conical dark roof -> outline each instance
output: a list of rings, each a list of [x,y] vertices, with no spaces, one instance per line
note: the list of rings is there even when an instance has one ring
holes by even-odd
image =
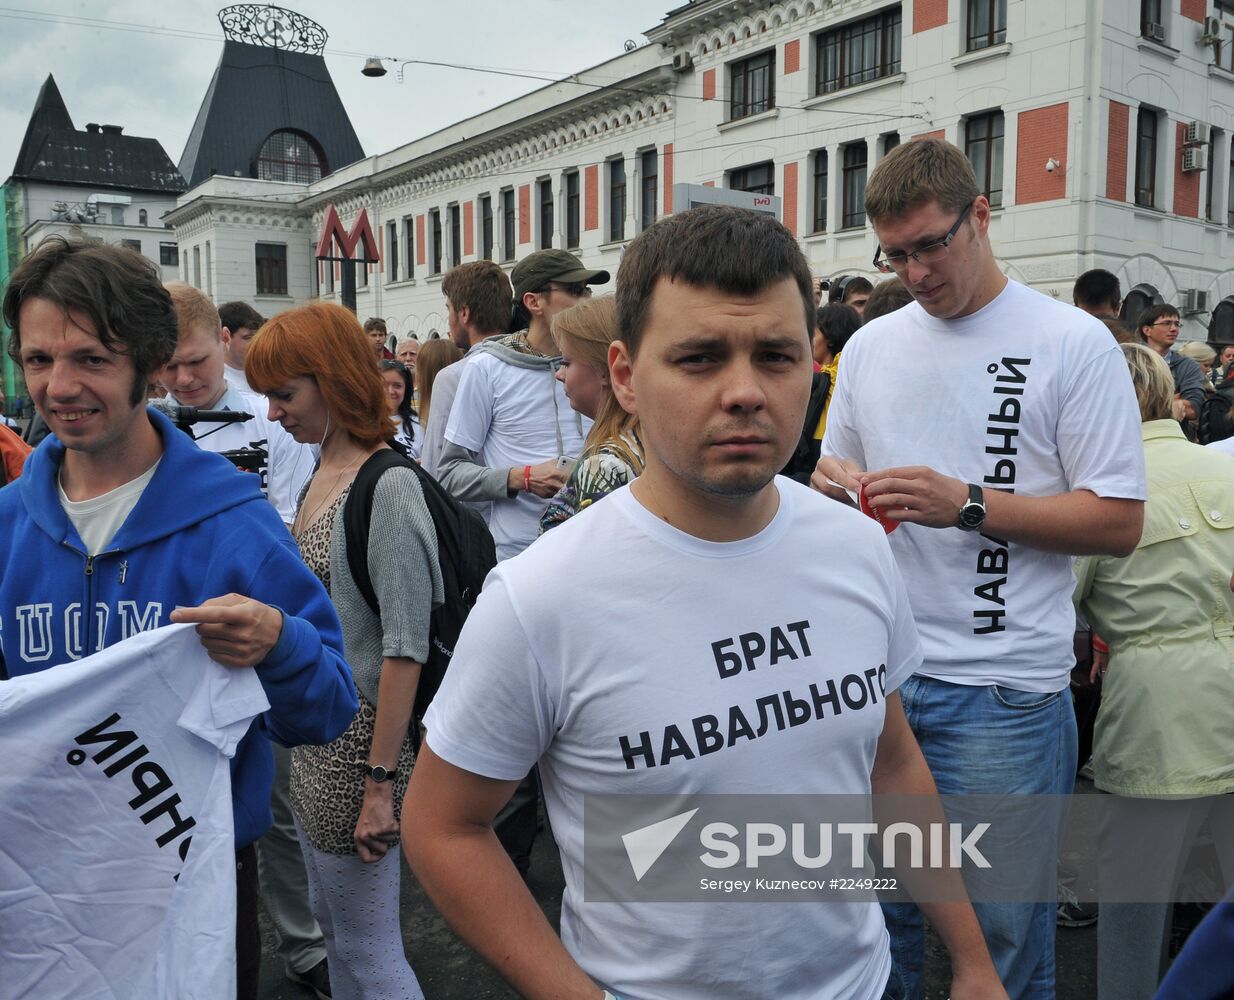
[[[118,126],[90,126],[85,132],[76,129],[53,77],[49,75],[41,89],[28,125],[12,176],[14,180],[37,181],[166,193],[179,193],[185,190],[184,179],[156,139],[124,135]]]
[[[257,156],[264,141],[276,130],[291,130],[311,136],[324,154],[327,172],[336,170],[364,157],[363,150],[321,55],[248,44],[229,39],[226,43],[178,165],[191,188],[215,174],[255,177]]]
[[[56,129],[76,130],[52,74],[49,74],[39,91],[14,168],[14,175],[24,175],[30,168],[47,132]]]

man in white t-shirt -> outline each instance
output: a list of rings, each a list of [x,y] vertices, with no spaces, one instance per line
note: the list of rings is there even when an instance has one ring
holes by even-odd
[[[449,415],[437,475],[443,486],[460,500],[487,501],[486,520],[495,540],[499,561],[518,554],[539,536],[539,520],[546,503],[564,484],[580,451],[591,422],[573,410],[555,376],[559,356],[551,335],[551,318],[590,294],[590,285],[607,283],[609,272],[584,268],[578,258],[562,249],[539,250],[518,263],[512,273],[516,333],[483,341],[461,370],[458,390]]]
[[[280,425],[268,419],[268,403],[263,396],[247,392],[229,383],[225,377],[226,345],[219,322],[220,314],[205,293],[183,282],[166,283],[176,309],[180,331],[175,352],[158,377],[176,403],[201,409],[249,412],[253,418],[242,422],[201,422],[192,426],[193,437],[204,450],[220,453],[251,449],[256,443],[267,452],[264,467],[266,477],[265,492],[286,525],[293,523],[297,499],[317,460],[310,446],[296,442]]]
[[[248,303],[238,300],[225,303],[218,308],[221,326],[225,365],[224,373],[228,383],[246,393],[251,393],[244,371],[244,360],[251,340],[264,322],[263,317]]]
[[[445,680],[426,719],[428,738],[412,777],[403,830],[408,857],[421,882],[452,925],[525,996],[641,1000],[880,998],[895,979],[880,911],[873,901],[792,904],[592,902],[584,899],[584,797],[599,794],[813,793],[934,792],[893,689],[918,666],[919,652],[907,598],[882,532],[875,523],[775,474],[796,444],[810,388],[812,297],[809,269],[792,235],[768,215],[708,206],[673,216],[644,231],[625,252],[617,284],[621,339],[609,354],[614,388],[624,408],[639,415],[648,464],[642,476],[496,568],[467,623]],[[538,760],[566,879],[559,940],[488,826],[524,771]],[[953,998],[1003,996],[968,904],[932,906],[931,917],[952,953]],[[882,680],[839,712],[836,692],[864,671]],[[780,697],[802,707],[821,694],[804,713],[781,710]]]
[[[917,301],[860,329],[847,346],[812,486],[840,501],[859,489],[888,522],[901,522],[889,540],[908,587],[924,650],[923,666],[901,689],[905,712],[943,794],[1070,794],[1076,769],[1075,721],[1068,687],[1074,625],[1071,555],[1131,553],[1140,537],[1146,488],[1137,403],[1118,347],[1097,319],[1005,278],[989,243],[990,208],[963,153],[945,141],[929,139],[904,144],[885,157],[868,182],[865,208],[880,244],[874,265],[899,277]],[[977,912],[1004,984],[1012,997],[1053,997],[1054,903],[977,905]],[[911,988],[920,971],[921,937],[917,916],[898,905],[890,920],[894,950]],[[1037,860],[1053,872],[1056,846],[1045,837]]]
[[[468,356],[483,341],[503,335],[507,332],[512,308],[512,293],[509,279],[501,267],[488,260],[462,263],[450,269],[442,279],[441,289],[446,303],[449,339]],[[432,384],[431,409],[424,431],[421,459],[422,467],[436,478],[439,474],[438,466],[445,439],[445,431],[452,409],[462,371],[463,359],[442,369]]]

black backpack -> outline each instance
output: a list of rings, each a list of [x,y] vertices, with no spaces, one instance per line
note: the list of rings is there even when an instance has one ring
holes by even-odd
[[[381,449],[368,458],[357,473],[343,510],[348,566],[358,589],[375,614],[380,611],[367,566],[368,537],[375,486],[383,473],[394,466],[410,467],[417,477],[436,532],[444,601],[431,612],[429,653],[422,668],[413,711],[412,737],[418,750],[418,725],[440,686],[466,618],[475,603],[488,572],[496,565],[495,543],[483,519],[476,512],[455,500],[437,481],[398,449]]]
[[[1203,403],[1197,416],[1197,438],[1199,443],[1205,445],[1234,436],[1234,420],[1230,416],[1231,407],[1234,406],[1234,384],[1227,380],[1220,385],[1214,393],[1209,394]]]

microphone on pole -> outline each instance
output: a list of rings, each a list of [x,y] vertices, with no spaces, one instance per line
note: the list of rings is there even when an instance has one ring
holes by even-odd
[[[183,428],[196,423],[238,423],[247,421],[253,418],[253,414],[236,410],[212,410],[180,405],[169,399],[152,399],[147,401],[150,407],[158,410],[179,426]]]

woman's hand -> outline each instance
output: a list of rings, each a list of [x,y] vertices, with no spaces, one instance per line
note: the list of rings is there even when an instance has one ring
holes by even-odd
[[[1093,633],[1091,638],[1092,652],[1092,664],[1090,672],[1090,683],[1096,684],[1099,679],[1103,679],[1108,669],[1109,655],[1109,647],[1100,637]]]
[[[366,864],[382,860],[396,841],[398,833],[398,820],[394,813],[392,782],[388,781],[379,784],[366,777],[364,798],[353,838],[360,860]]]

